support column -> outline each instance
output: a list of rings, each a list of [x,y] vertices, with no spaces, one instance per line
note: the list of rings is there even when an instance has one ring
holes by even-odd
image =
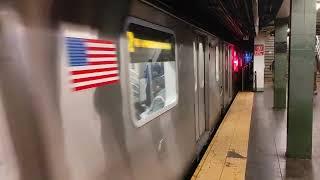
[[[274,74],[274,108],[286,108],[286,98],[287,80],[286,75],[288,71],[288,65],[287,44],[287,40],[288,18],[280,18],[275,20],[275,59],[273,72]]]
[[[312,133],[313,111],[313,83],[314,69],[315,55],[314,51],[315,47],[316,13],[316,0],[291,0],[291,28],[289,64],[289,83],[288,104],[287,149],[286,156],[294,158],[306,158],[310,159],[312,154]]]

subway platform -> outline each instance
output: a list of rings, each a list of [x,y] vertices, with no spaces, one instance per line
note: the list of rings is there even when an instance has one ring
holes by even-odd
[[[216,179],[223,180],[237,179],[256,180],[313,180],[319,179],[320,175],[320,136],[319,132],[320,126],[320,95],[314,96],[313,146],[312,159],[294,159],[286,157],[287,115],[286,110],[278,110],[273,108],[273,90],[272,85],[267,85],[264,92],[255,93],[251,96],[247,94],[239,93],[231,106],[218,131],[212,140],[206,152],[193,175],[192,180],[204,180],[208,179],[212,180]],[[235,129],[231,131],[224,130],[224,124],[234,124]],[[223,152],[220,140],[227,140],[224,142],[227,147]],[[250,123],[250,128],[243,128],[249,121]],[[219,144],[218,148],[213,147],[215,144]],[[253,102],[251,107],[250,101]],[[247,152],[242,151],[247,149]],[[227,136],[232,138],[225,138]]]
[[[185,2],[178,0],[27,0],[5,0],[0,2],[0,97],[0,180],[179,180],[183,179],[202,180],[229,180],[320,179],[319,95],[313,96],[315,84],[320,77],[320,0],[214,0]],[[264,84],[269,81],[274,82],[274,86]]]

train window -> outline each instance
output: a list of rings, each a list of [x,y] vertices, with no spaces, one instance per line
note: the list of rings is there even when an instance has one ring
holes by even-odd
[[[220,72],[219,74],[219,68],[220,64],[219,61],[220,63],[219,58],[219,48],[217,44],[215,51],[216,51],[215,56],[216,54],[215,61],[215,67],[216,77],[216,81],[219,81],[219,76]]]
[[[136,120],[136,124],[140,126],[153,119],[174,106],[177,102],[177,86],[175,46],[175,39],[173,34],[168,32],[162,31],[152,27],[138,24],[139,23],[130,23],[128,27],[127,34],[128,48],[130,60],[129,67],[129,80],[131,92],[131,108],[132,114]]]

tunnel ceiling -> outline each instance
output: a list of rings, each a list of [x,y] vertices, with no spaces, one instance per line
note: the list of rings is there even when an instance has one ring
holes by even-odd
[[[252,0],[196,0],[192,1],[176,0],[147,0],[147,1],[168,11],[171,13],[183,18],[183,19],[196,25],[218,36],[223,38],[228,41],[242,41],[245,36],[254,37],[254,26],[252,6]]]
[[[191,1],[177,0],[145,0],[160,7],[165,10],[182,18],[220,37],[223,37],[227,41],[244,43],[244,37],[248,37],[252,40],[255,35],[253,5],[255,0],[195,0]],[[269,25],[274,19],[281,6],[283,0],[258,0],[259,24],[260,28]]]

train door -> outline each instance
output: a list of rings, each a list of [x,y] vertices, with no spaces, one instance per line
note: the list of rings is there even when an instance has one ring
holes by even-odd
[[[223,107],[224,111],[226,111],[228,104],[229,91],[228,88],[229,83],[228,72],[229,68],[228,70],[229,63],[228,58],[228,52],[227,45],[223,44],[222,46],[223,50],[223,56],[222,54],[223,58],[223,93],[224,91],[223,98]]]
[[[232,99],[233,87],[233,80],[232,76],[233,70],[233,64],[232,53],[232,49],[233,47],[228,46],[228,60],[229,64],[228,69],[229,67],[228,76],[229,80],[228,83],[229,81],[228,90],[228,104],[231,103]]]
[[[223,52],[224,56],[223,61],[223,89],[224,93],[223,96],[224,106],[224,110],[226,110],[228,106],[231,101],[232,97],[232,70],[231,53],[230,48],[228,44],[224,44],[226,45],[223,45]]]
[[[206,124],[205,121],[205,69],[205,42],[206,42],[204,37],[199,36],[196,40],[194,44],[194,63],[195,83],[195,112],[196,136],[196,140],[198,140],[201,136],[204,133]]]
[[[220,83],[221,79],[220,72],[220,64],[218,40],[216,39],[210,39],[209,43],[208,44],[208,57],[206,61],[206,110],[207,130],[210,130],[215,127],[221,114],[221,109],[222,105],[221,100],[222,100],[221,96]]]
[[[221,77],[221,82],[220,86],[221,94],[221,108],[223,113],[224,109],[224,99],[225,93],[226,95],[224,88],[225,90],[225,75],[224,77],[225,71],[225,67],[224,69],[225,65],[225,57],[224,52],[225,54],[224,47],[223,41],[220,45],[219,43],[220,52],[220,56],[219,54],[220,59]]]
[[[224,60],[223,56],[224,50],[223,52],[223,47],[220,42],[216,47],[217,55],[216,53],[216,58],[218,58],[218,63],[219,63],[217,67],[218,69],[218,76],[219,76],[218,80],[219,88],[220,110],[221,114],[223,111],[224,105],[223,100],[224,96],[223,85],[224,81],[223,74],[223,58]]]

